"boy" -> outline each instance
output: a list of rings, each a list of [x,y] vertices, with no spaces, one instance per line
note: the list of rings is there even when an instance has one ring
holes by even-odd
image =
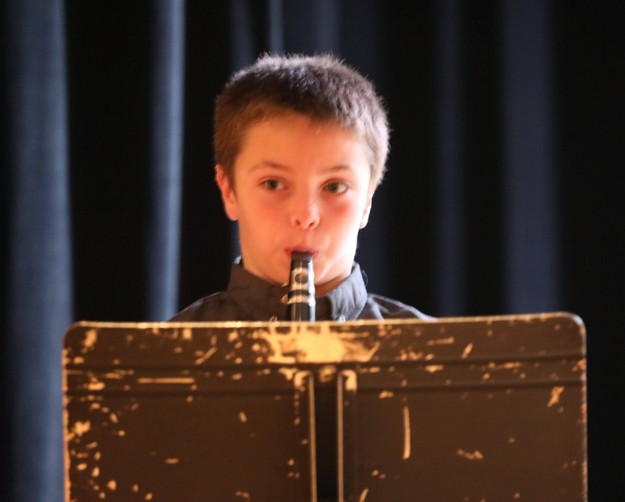
[[[424,318],[419,311],[402,303],[367,292],[362,273],[355,259],[358,231],[367,224],[373,195],[383,176],[388,148],[388,129],[385,111],[370,82],[332,56],[263,56],[252,65],[234,74],[217,100],[215,112],[215,139],[216,178],[227,216],[239,225],[241,259],[233,265],[228,290],[201,299],[175,316],[172,321],[252,321],[287,320],[286,294],[292,251],[309,252],[313,257],[316,297],[316,320],[333,320],[404,318]]]

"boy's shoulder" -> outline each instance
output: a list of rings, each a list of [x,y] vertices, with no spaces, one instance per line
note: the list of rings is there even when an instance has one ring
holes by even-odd
[[[414,307],[406,304],[400,301],[396,300],[373,293],[369,293],[365,307],[358,319],[391,319],[412,318],[428,320],[433,318],[425,314]]]
[[[217,292],[201,298],[179,312],[167,322],[190,322],[213,321],[222,321],[226,320],[237,319],[241,314],[229,311],[233,308],[233,303],[229,301],[226,292]]]

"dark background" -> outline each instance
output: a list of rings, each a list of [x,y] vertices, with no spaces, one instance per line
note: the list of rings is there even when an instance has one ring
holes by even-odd
[[[120,321],[163,320],[199,297],[224,288],[236,246],[235,228],[225,219],[212,175],[212,102],[229,74],[264,51],[309,52],[332,51],[371,78],[385,99],[392,129],[388,176],[377,193],[369,226],[362,232],[357,257],[368,274],[370,290],[402,300],[434,316],[499,314],[563,310],[577,313],[586,323],[589,367],[589,479],[591,500],[623,500],[623,366],[622,316],[625,311],[625,188],[623,172],[625,164],[625,3],[613,1],[463,1],[303,0],[88,2],[73,0],[7,0],[2,8],[2,246],[3,279],[2,412],[3,501],[62,500],[60,349],[65,328],[79,319]]]

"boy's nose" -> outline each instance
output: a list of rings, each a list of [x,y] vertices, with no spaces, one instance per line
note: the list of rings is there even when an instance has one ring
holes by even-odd
[[[319,212],[316,203],[311,201],[307,201],[297,205],[294,209],[291,216],[291,221],[294,226],[304,229],[313,229],[319,224]]]

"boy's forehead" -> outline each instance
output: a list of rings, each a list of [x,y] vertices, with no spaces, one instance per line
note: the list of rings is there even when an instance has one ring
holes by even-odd
[[[366,141],[352,130],[334,122],[324,122],[312,120],[303,116],[286,116],[269,118],[250,126],[244,135],[241,142],[237,157],[252,152],[260,153],[267,152],[277,155],[287,152],[292,156],[298,156],[306,154],[330,156],[344,156],[345,152],[351,152],[354,147],[366,149],[367,145]]]
[[[373,164],[371,156],[371,150],[364,136],[350,127],[346,127],[338,121],[313,117],[293,111],[279,110],[272,113],[250,123],[241,136],[239,147],[232,166],[232,171],[239,171],[241,157],[256,154],[273,153],[283,148],[291,150],[291,154],[296,156],[300,153],[297,147],[291,148],[289,146],[301,144],[298,140],[303,140],[306,145],[310,139],[314,146],[316,137],[320,136],[330,141],[324,145],[327,150],[339,152],[343,150],[342,143],[348,148],[356,142],[362,148],[369,177],[373,175]],[[278,155],[270,155],[264,158],[255,159],[254,164],[248,164],[245,169],[249,173],[249,168],[263,160],[262,166],[275,168],[280,164],[291,165]],[[333,162],[328,163],[328,168],[332,168],[350,163],[341,159],[340,153]],[[232,172],[234,179],[236,173]]]
[[[241,140],[239,153],[247,146],[250,136],[255,133],[263,132],[270,138],[274,138],[276,133],[279,133],[280,137],[301,136],[314,138],[323,134],[327,137],[333,137],[333,139],[338,141],[344,139],[351,141],[355,140],[361,142],[366,146],[365,138],[357,132],[354,128],[345,126],[337,121],[328,119],[320,119],[295,112],[290,112],[266,116],[259,120],[250,123],[241,136]]]

